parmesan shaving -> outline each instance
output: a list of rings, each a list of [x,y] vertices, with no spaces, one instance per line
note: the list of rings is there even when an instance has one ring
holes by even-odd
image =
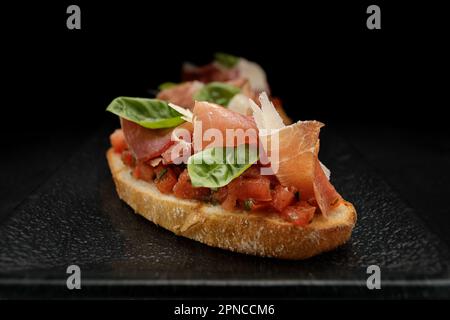
[[[173,103],[169,103],[168,105],[175,110],[181,114],[182,114],[182,116],[181,118],[186,121],[192,123],[193,114],[190,110],[174,104]]]
[[[253,100],[249,99],[250,105],[253,111],[253,116],[257,126],[259,130],[274,130],[283,128],[285,126],[280,116],[266,94],[266,92],[262,92],[259,97],[261,104],[261,109]]]
[[[194,80],[192,83],[191,87],[191,91],[194,93],[198,92],[199,90],[203,88],[205,84],[204,83],[200,81]]]
[[[228,109],[239,113],[245,115],[251,115],[253,111],[250,104],[249,99],[246,95],[242,94],[236,94],[230,101],[228,105]]]
[[[330,180],[331,175],[331,171],[321,162],[319,160],[322,169],[324,172],[328,180]]]
[[[150,161],[150,165],[153,167],[155,167],[159,165],[159,164],[163,159],[162,157],[158,157],[156,158],[155,158],[151,160]]]
[[[247,60],[243,58],[240,58],[238,63],[236,67],[239,71],[240,77],[248,79],[252,87],[257,91],[269,91],[269,88],[267,82],[266,74],[262,67],[256,63]]]

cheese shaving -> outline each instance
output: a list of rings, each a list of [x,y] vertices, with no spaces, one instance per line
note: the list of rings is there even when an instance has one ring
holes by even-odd
[[[163,159],[162,157],[158,157],[156,158],[155,158],[151,160],[150,161],[150,165],[153,167],[155,167],[159,165],[159,164]]]
[[[186,121],[192,123],[193,114],[190,110],[174,104],[173,103],[169,103],[168,105],[175,110],[181,114],[182,114],[182,116],[181,118]]]
[[[280,116],[276,110],[274,106],[267,96],[266,92],[262,92],[259,97],[261,104],[261,109],[253,100],[249,99],[250,105],[253,111],[253,116],[257,126],[259,130],[265,130],[263,129],[270,130],[281,129],[285,126]]]
[[[246,95],[242,94],[236,94],[230,101],[228,105],[228,109],[239,113],[245,115],[251,115],[252,113],[252,109],[250,104],[249,99]]]
[[[267,83],[267,78],[265,72],[260,65],[254,62],[249,61],[243,58],[240,58],[238,63],[236,67],[239,71],[240,77],[248,79],[252,87],[257,91],[269,91],[269,87]]]
[[[331,171],[321,162],[320,163],[321,167],[325,174],[328,180],[330,180],[331,175]]]

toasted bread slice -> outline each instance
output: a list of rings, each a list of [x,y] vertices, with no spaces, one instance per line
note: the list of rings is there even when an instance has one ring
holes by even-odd
[[[304,259],[335,248],[343,244],[349,239],[356,220],[356,211],[351,203],[345,202],[326,218],[321,215],[316,215],[311,223],[305,227],[299,227],[280,218],[277,214],[265,213],[250,213],[243,211],[230,212],[225,210],[219,205],[213,205],[193,200],[179,199],[172,195],[162,194],[154,184],[135,179],[131,173],[131,168],[124,165],[119,154],[110,149],[106,154],[119,197],[129,205],[139,214],[158,225],[177,234],[203,243],[212,246],[248,254],[286,259]]]

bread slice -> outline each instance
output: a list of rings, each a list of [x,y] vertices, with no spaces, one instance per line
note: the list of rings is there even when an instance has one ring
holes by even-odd
[[[349,239],[356,220],[356,211],[351,203],[345,202],[326,218],[321,215],[316,215],[311,223],[305,227],[298,227],[280,218],[277,214],[263,213],[250,213],[243,211],[230,212],[225,210],[219,205],[213,205],[193,200],[178,199],[174,196],[160,193],[154,184],[135,179],[131,173],[131,168],[124,165],[119,154],[110,149],[107,153],[107,157],[118,195],[139,214],[158,225],[177,234],[203,243],[212,246],[252,255],[289,259],[304,259],[335,248],[343,244]]]

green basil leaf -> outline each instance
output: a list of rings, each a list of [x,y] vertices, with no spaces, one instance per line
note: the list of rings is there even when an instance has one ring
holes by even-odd
[[[211,102],[223,106],[228,106],[229,102],[234,96],[240,92],[240,89],[237,87],[229,84],[218,82],[212,82],[205,85],[194,95],[194,100]]]
[[[256,146],[241,145],[237,147],[219,147],[206,149],[191,156],[188,160],[188,173],[193,186],[198,187],[218,188],[226,185],[239,176],[254,163],[258,160],[258,154]]]
[[[240,58],[236,56],[229,54],[221,52],[217,52],[219,53],[215,53],[214,58],[215,56],[215,61],[221,65],[227,68],[233,68],[238,62]]]
[[[177,83],[171,82],[165,82],[161,84],[158,87],[158,88],[160,91],[174,87],[178,85]]]
[[[156,179],[158,180],[162,178],[168,171],[168,169],[167,168],[163,168],[157,175]]]
[[[244,201],[244,207],[246,211],[251,211],[252,208],[254,204],[252,199],[248,199]]]
[[[144,127],[152,129],[167,128],[175,127],[185,121],[181,118],[182,115],[170,107],[167,102],[157,99],[136,98],[128,97],[118,97],[112,101],[106,110],[126,119],[136,123]]]

